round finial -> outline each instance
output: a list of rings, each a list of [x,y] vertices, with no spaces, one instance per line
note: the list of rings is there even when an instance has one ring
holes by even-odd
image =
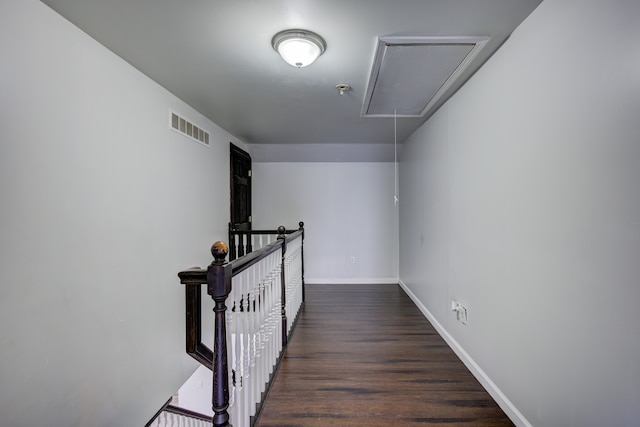
[[[299,228],[302,229],[304,228],[304,223],[305,222],[301,221],[299,223]]]
[[[228,246],[225,242],[219,241],[218,241],[213,244],[211,248],[211,252],[216,262],[223,263],[228,253]]]
[[[286,230],[287,229],[283,226],[279,226],[277,230],[280,235],[281,235],[285,234]]]

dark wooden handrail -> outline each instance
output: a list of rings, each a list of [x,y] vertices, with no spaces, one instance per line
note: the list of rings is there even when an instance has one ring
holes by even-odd
[[[233,228],[232,223],[228,223],[229,260],[232,261],[253,252],[253,248],[251,236],[256,235],[278,235],[280,230],[241,230]],[[304,222],[300,221],[298,229],[285,230],[284,234],[291,234],[304,229]]]
[[[233,276],[249,268],[278,250],[282,253],[281,266],[281,291],[282,343],[285,348],[287,344],[287,322],[284,268],[287,243],[300,237],[304,240],[304,224],[300,221],[300,228],[289,233],[283,226],[279,227],[277,240],[266,246],[228,263],[225,259],[229,251],[229,246],[223,242],[214,243],[211,250],[214,260],[206,269],[195,267],[178,273],[181,283],[185,285],[186,315],[186,352],[214,372],[212,404],[214,413],[213,426],[220,427],[229,425],[229,415],[227,410],[229,405],[229,381],[227,361],[226,322],[225,314],[227,309],[225,302],[231,290]],[[201,330],[201,296],[200,287],[207,283],[207,289],[215,304],[213,311],[215,320],[214,337],[214,350],[209,349],[202,341]],[[304,265],[302,256],[302,299],[304,302]]]
[[[249,268],[256,263],[272,253],[282,249],[282,243],[280,240],[276,240],[268,245],[256,251],[248,253],[240,258],[233,260],[229,262],[232,266],[233,276]]]
[[[189,286],[185,286],[186,316],[186,353],[211,370],[213,370],[213,351],[202,342],[201,325],[202,306],[200,285],[207,284],[207,270],[199,267],[193,267],[178,273],[181,283]],[[298,229],[289,234],[283,239],[277,240],[266,246],[229,263],[233,276],[245,270],[272,253],[278,250],[284,251],[283,245],[288,241],[292,241],[301,234],[304,239],[304,229]],[[302,271],[304,283],[304,262],[303,260]],[[303,301],[304,299],[304,286],[303,288]]]

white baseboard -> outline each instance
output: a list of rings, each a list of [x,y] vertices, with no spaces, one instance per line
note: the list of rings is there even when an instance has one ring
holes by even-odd
[[[305,278],[305,284],[372,284],[398,284],[399,280],[397,277],[383,278],[316,278]]]
[[[505,413],[517,426],[526,427],[532,427],[532,425],[488,376],[472,358],[436,319],[409,288],[400,280],[398,280],[399,284],[424,315],[471,372],[492,397]]]

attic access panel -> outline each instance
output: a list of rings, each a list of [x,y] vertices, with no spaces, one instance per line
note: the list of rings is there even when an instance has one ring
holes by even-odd
[[[455,82],[489,40],[489,37],[449,37],[423,36],[417,37],[387,36],[378,38],[378,45],[361,113],[361,117],[392,117],[396,114],[400,117],[420,117],[427,113]]]

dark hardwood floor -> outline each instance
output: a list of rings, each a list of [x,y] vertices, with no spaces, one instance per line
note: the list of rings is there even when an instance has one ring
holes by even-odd
[[[260,427],[315,426],[409,426],[426,425],[449,426],[514,426],[511,422],[398,285],[307,285],[306,302],[280,368],[256,425]]]

